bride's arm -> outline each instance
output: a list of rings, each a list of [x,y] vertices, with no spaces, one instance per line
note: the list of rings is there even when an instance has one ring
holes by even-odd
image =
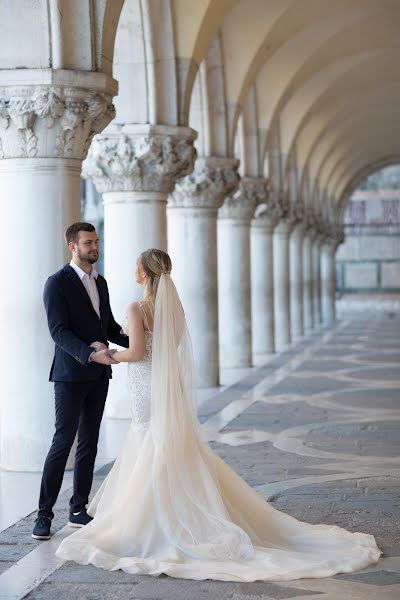
[[[135,302],[128,306],[128,319],[129,341],[129,348],[125,350],[113,353],[113,359],[118,362],[133,362],[142,360],[144,358],[145,348],[145,336],[143,318],[141,310],[138,302]]]

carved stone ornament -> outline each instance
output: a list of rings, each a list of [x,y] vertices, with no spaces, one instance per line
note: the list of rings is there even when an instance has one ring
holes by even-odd
[[[264,228],[272,230],[275,227],[277,220],[275,213],[272,206],[268,201],[259,204],[256,208],[252,222],[252,227],[260,228]]]
[[[86,155],[93,136],[102,131],[115,116],[115,111],[110,95],[95,91],[64,86],[7,86],[0,89],[0,158],[33,158],[37,157],[83,159]]]
[[[271,202],[273,203],[276,218],[280,220],[284,220],[288,219],[290,222],[290,201],[288,191],[284,192],[283,190],[278,190],[276,193],[272,194]]]
[[[288,211],[283,209],[284,206],[283,195],[268,189],[268,196],[266,201],[261,203],[257,207],[252,224],[254,226],[259,226],[276,227],[278,223],[287,220]]]
[[[152,127],[146,131],[142,126],[138,132],[118,130],[95,137],[93,141],[87,158],[83,165],[82,177],[91,178],[99,193],[114,191],[153,191],[170,193],[174,188],[176,180],[183,177],[192,171],[196,156],[196,151],[193,145],[195,137],[195,132],[187,128],[171,128],[170,134],[167,127]],[[179,136],[179,129],[182,129],[185,135]],[[187,134],[192,131],[192,135]]]
[[[168,208],[200,208],[217,209],[221,207],[225,197],[233,192],[239,184],[240,178],[237,172],[239,161],[235,159],[212,157],[201,157],[196,160],[193,172],[182,179],[178,181],[169,199]]]
[[[304,218],[305,208],[301,198],[294,203],[290,205],[288,216],[290,222],[293,227],[299,226],[304,224]]]
[[[304,228],[307,235],[312,237],[317,235],[317,224],[314,210],[312,208],[308,207],[307,207],[304,212],[303,223],[304,221]]]
[[[251,220],[254,216],[257,205],[266,201],[268,194],[268,184],[266,179],[262,178],[245,177],[240,181],[238,189],[234,194],[227,197],[217,216],[221,219],[232,219]]]

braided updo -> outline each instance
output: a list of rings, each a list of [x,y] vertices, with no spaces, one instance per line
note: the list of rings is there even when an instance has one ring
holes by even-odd
[[[140,260],[143,270],[146,275],[145,289],[144,292],[144,301],[154,304],[157,292],[158,285],[162,274],[170,274],[172,268],[172,264],[170,256],[162,250],[152,248],[143,252],[140,256]]]

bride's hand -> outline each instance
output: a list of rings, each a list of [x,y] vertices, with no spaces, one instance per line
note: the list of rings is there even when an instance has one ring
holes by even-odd
[[[118,364],[112,357],[113,351],[111,351],[107,349],[108,350],[104,350],[98,351],[93,353],[91,358],[92,362],[95,362],[101,364],[109,365]]]
[[[116,349],[108,349],[108,353],[113,360],[114,360],[114,364],[118,364],[121,362],[117,360],[117,357],[114,358],[114,354],[115,356],[119,351]]]

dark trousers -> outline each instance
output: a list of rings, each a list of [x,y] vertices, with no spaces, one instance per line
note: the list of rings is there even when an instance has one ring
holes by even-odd
[[[66,463],[77,432],[78,439],[74,470],[73,494],[70,500],[70,512],[78,512],[86,506],[91,488],[100,426],[109,385],[109,379],[100,379],[93,382],[82,383],[72,382],[55,382],[55,407],[56,419],[55,426],[56,430],[44,466],[39,499],[39,515],[46,515],[53,518],[53,508],[61,488]]]

